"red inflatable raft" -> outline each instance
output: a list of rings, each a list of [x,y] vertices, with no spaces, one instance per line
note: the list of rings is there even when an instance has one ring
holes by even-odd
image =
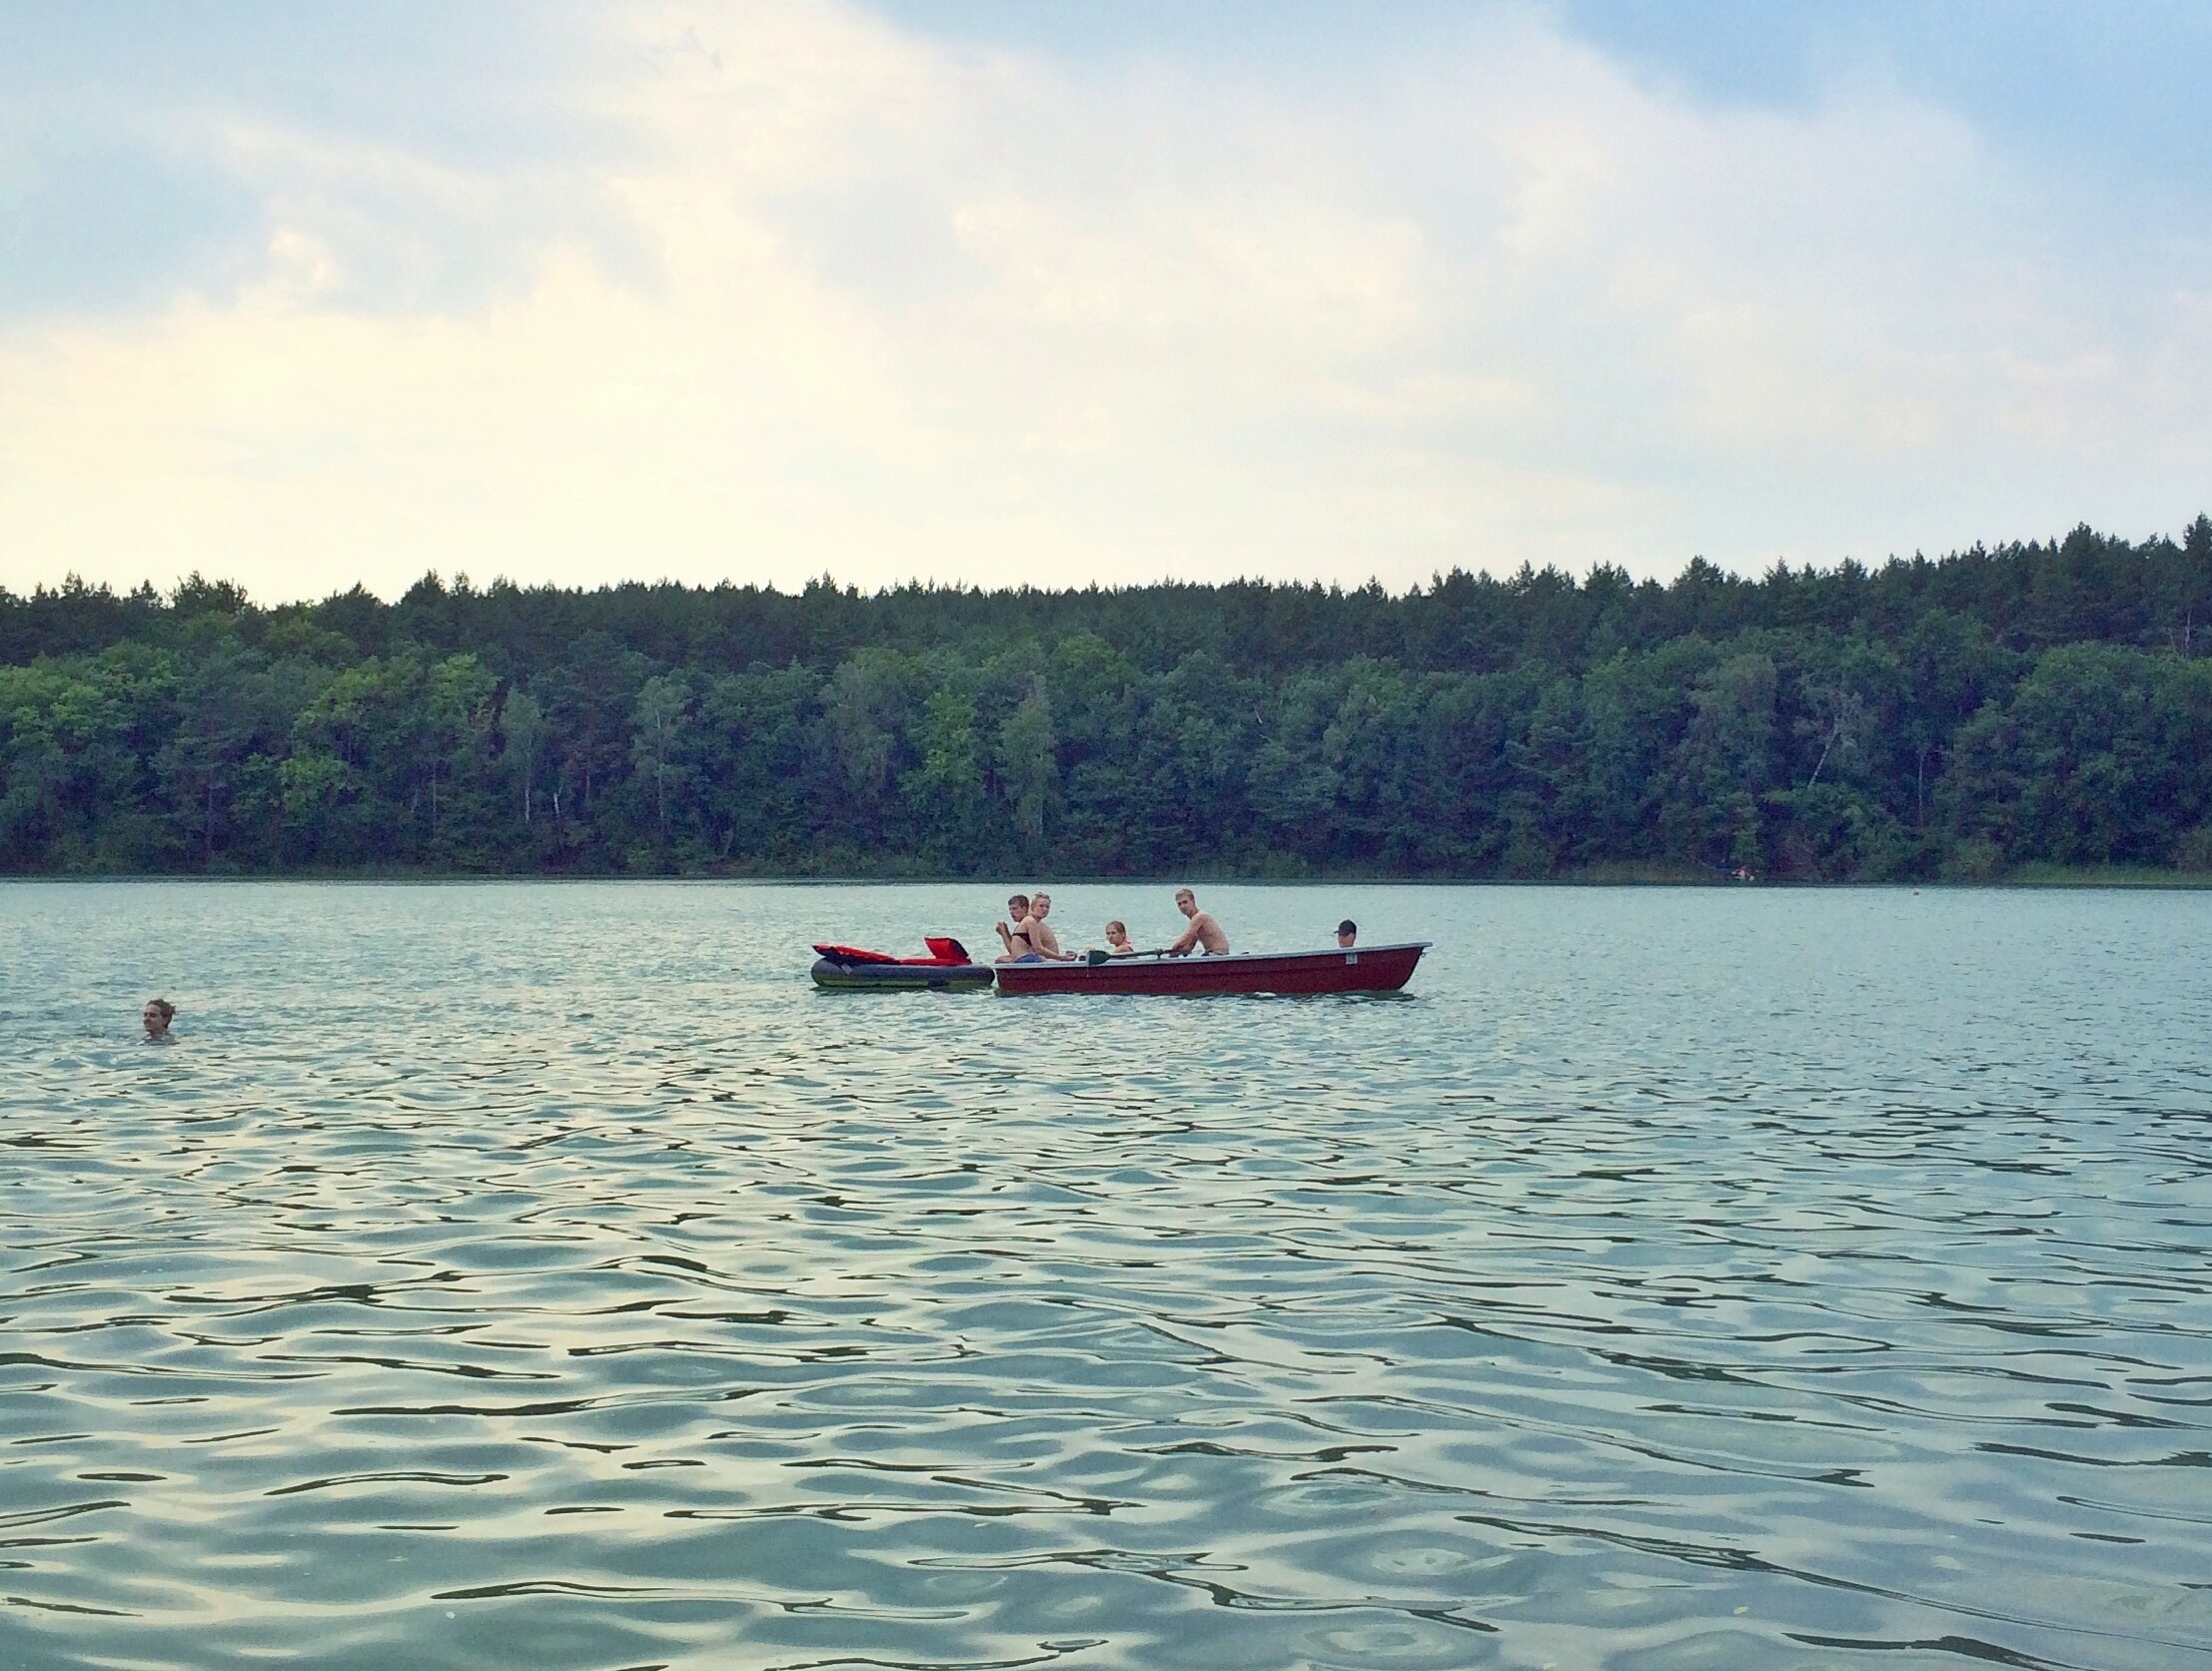
[[[927,936],[930,957],[901,959],[886,953],[842,945],[817,943],[813,948],[818,954],[811,976],[818,986],[833,990],[971,990],[990,987],[994,976],[990,967],[975,964],[959,941],[949,937]]]

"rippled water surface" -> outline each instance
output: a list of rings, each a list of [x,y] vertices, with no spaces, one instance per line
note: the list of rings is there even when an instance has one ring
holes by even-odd
[[[911,948],[930,929],[984,943],[1002,889],[635,885],[12,885],[0,898],[0,1665],[642,1666],[2212,1666],[2212,895],[1221,888],[1208,899],[1247,946],[1312,946],[1349,910],[1371,939],[1439,942],[1402,999],[1074,999],[816,994],[805,943],[824,936]],[[1110,911],[1155,941],[1173,920],[1162,888],[1066,888],[1058,917],[1089,935]],[[182,1006],[174,1045],[135,1043],[137,1006],[156,991]]]

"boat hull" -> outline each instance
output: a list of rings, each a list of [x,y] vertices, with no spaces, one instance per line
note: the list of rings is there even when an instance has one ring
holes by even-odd
[[[1206,994],[1229,993],[1303,994],[1396,992],[1405,987],[1429,942],[1319,952],[1122,959],[1094,966],[1078,962],[998,965],[1000,992],[1015,996],[1078,993],[1115,994]]]
[[[990,988],[994,979],[992,967],[969,964],[944,964],[851,962],[824,957],[813,963],[811,974],[816,986],[832,991],[970,991]]]

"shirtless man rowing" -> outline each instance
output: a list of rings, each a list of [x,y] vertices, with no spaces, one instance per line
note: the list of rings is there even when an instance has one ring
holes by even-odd
[[[1192,890],[1185,888],[1177,891],[1175,898],[1176,906],[1188,920],[1186,931],[1165,951],[1172,956],[1183,956],[1200,947],[1207,955],[1224,955],[1230,951],[1228,938],[1214,917],[1209,913],[1198,908]]]

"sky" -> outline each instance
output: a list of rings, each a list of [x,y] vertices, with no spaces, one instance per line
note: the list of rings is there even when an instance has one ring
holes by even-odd
[[[1612,564],[1663,578],[1697,555],[1744,572],[2099,528],[2141,538],[2212,508],[2212,8],[2201,4],[1760,0],[859,0],[814,4],[123,0],[64,7],[0,0],[0,586],[229,576],[267,603],[365,585],[390,598],[426,570],[576,585],[639,580],[1072,585],[1257,576],[1408,587],[1445,570]]]

